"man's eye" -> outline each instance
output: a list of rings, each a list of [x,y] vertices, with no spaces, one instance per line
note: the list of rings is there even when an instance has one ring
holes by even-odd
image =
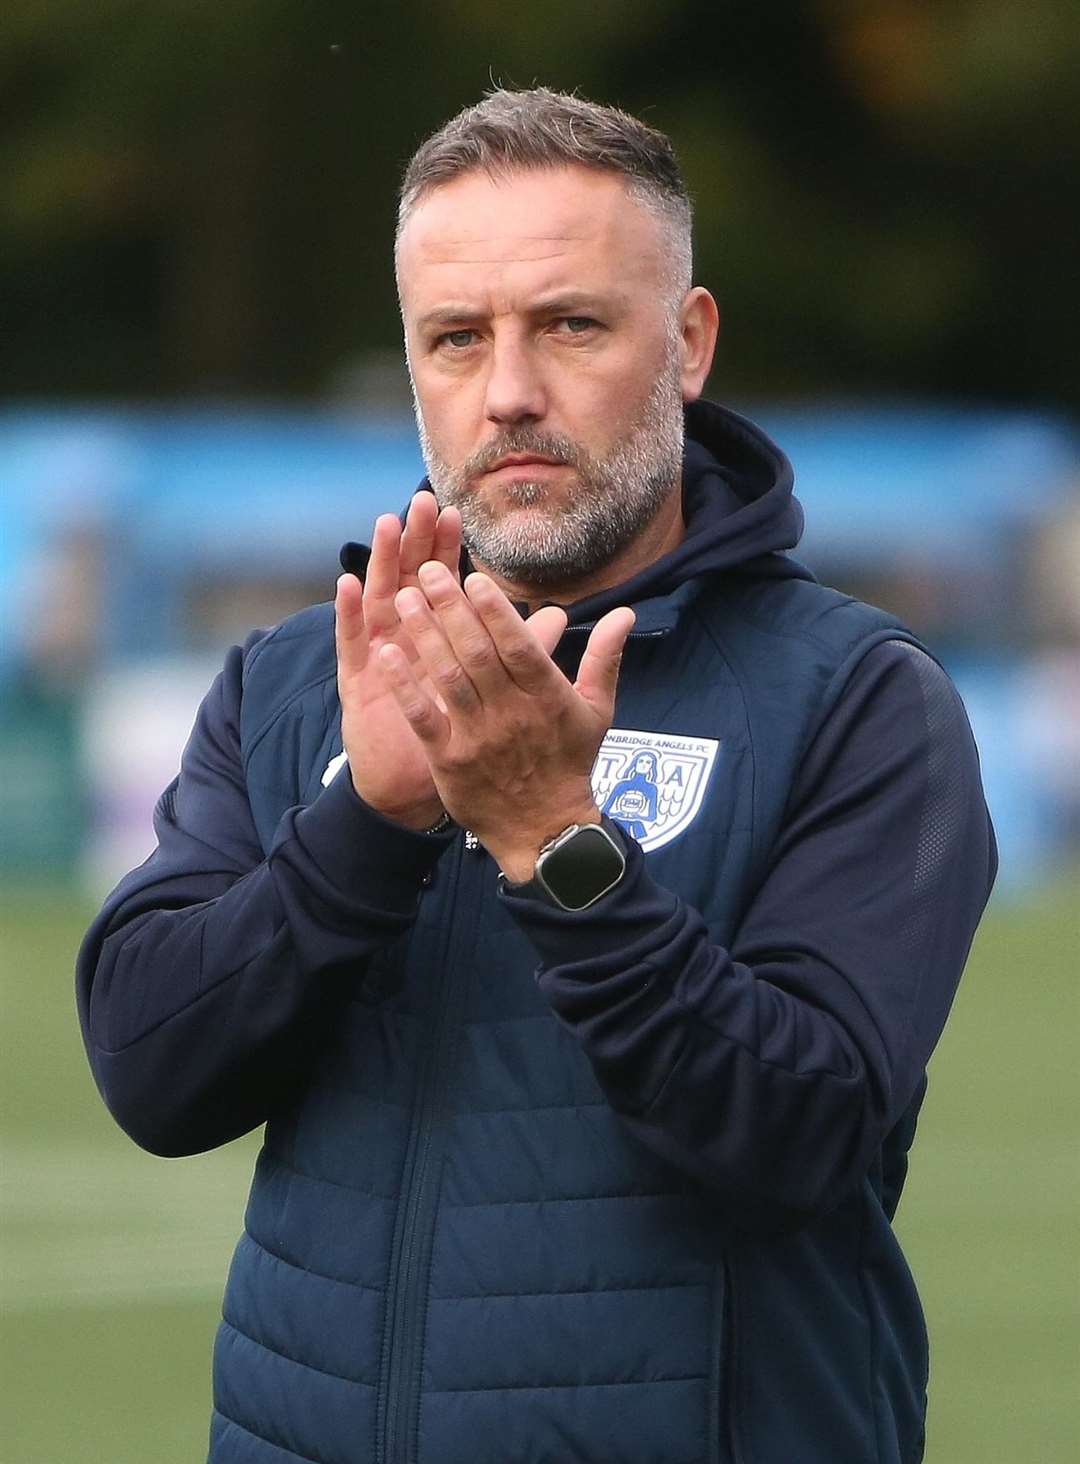
[[[444,333],[438,340],[437,344],[448,345],[455,349],[462,349],[472,344],[475,334],[471,329],[460,329]]]
[[[562,323],[569,334],[582,334],[595,326],[597,322],[591,318],[574,316],[563,318]]]

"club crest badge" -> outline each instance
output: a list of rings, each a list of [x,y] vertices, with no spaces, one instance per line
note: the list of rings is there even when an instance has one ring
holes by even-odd
[[[606,733],[592,770],[592,789],[599,808],[648,852],[668,844],[688,828],[701,808],[708,781],[721,744],[716,740],[674,734],[612,728]]]

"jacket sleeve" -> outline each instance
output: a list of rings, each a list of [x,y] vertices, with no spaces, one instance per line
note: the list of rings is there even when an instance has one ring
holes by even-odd
[[[790,1229],[833,1207],[867,1172],[883,1140],[916,1094],[944,1022],[996,870],[996,849],[981,787],[977,755],[962,705],[948,677],[930,657],[904,642],[886,642],[863,657],[803,761],[767,876],[753,895],[728,950],[710,941],[701,915],[653,879],[640,848],[629,839],[627,874],[616,890],[584,912],[566,913],[537,900],[503,892],[506,904],[542,955],[538,979],[556,1014],[581,1042],[612,1105],[639,1139],[725,1197],[742,1221],[764,1228]]]
[[[285,812],[267,856],[256,835],[240,760],[239,719],[244,651],[236,646],[200,708],[177,778],[160,798],[153,817],[158,846],[148,860],[119,883],[90,929],[78,957],[76,979],[82,1033],[95,1080],[115,1119],[141,1146],[166,1156],[193,1153],[224,1143],[262,1122],[288,1095],[318,1052],[319,1040],[371,953],[392,941],[412,923],[424,877],[450,842],[449,837],[412,833],[383,818],[357,798],[346,766],[311,805]]]

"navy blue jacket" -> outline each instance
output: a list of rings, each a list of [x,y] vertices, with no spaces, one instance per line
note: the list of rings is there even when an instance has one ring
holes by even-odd
[[[593,771],[597,798],[625,831],[628,873],[616,890],[577,915],[498,889],[493,861],[462,831],[419,835],[387,821],[356,798],[346,769],[323,777],[341,750],[330,606],[313,607],[231,653],[201,709],[180,771],[156,809],[157,851],[115,890],[85,940],[78,971],[83,1033],[98,1086],[121,1126],[154,1153],[189,1154],[267,1125],[215,1352],[214,1464],[496,1464],[580,1460],[590,1464],[910,1464],[922,1456],[927,1354],[918,1298],[892,1228],[926,1073],[995,872],[995,852],[970,731],[954,688],[935,661],[889,616],[819,585],[787,555],[802,527],[786,460],[756,428],[719,407],[689,408],[683,544],[630,582],[576,606],[556,659],[572,671],[589,625],[609,604],[634,603],[639,618],[624,658],[613,726]]]

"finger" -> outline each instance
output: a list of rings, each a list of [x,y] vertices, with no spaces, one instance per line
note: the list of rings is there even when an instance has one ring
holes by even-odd
[[[422,566],[419,572],[419,584],[453,654],[464,670],[482,701],[488,701],[512,685],[488,629],[451,572],[440,562],[431,562]]]
[[[368,658],[368,637],[363,614],[363,589],[355,574],[342,574],[337,581],[335,599],[335,642],[339,675],[346,680],[363,669]]]
[[[438,514],[437,504],[433,494],[427,491],[417,491],[410,502],[400,543],[400,582],[415,578],[419,566],[432,557]]]
[[[390,642],[379,649],[379,667],[404,717],[421,742],[432,751],[440,750],[450,738],[450,727],[448,719],[420,684],[404,652]]]
[[[477,690],[450,643],[437,615],[429,603],[423,590],[414,586],[400,590],[396,598],[397,613],[425,672],[439,696],[450,713],[473,713],[479,709],[480,701]],[[439,571],[452,585],[445,567],[439,566]]]
[[[400,585],[400,546],[402,531],[398,516],[387,513],[379,516],[376,520],[372,539],[372,548],[364,583],[363,606],[365,618],[370,632],[383,633],[393,629],[397,621],[393,598]]]
[[[507,598],[488,576],[474,572],[465,578],[464,591],[485,625],[506,671],[518,687],[531,694],[540,694],[566,682],[550,657],[546,642],[518,614]],[[541,623],[541,630],[550,641],[554,627],[548,615]],[[552,611],[562,616],[565,626],[565,613],[552,606]]]
[[[580,662],[575,690],[609,721],[614,707],[615,694],[623,650],[636,618],[634,612],[627,607],[621,607],[607,613],[599,620],[591,633]]]
[[[560,606],[550,605],[542,607],[529,616],[526,623],[529,628],[538,639],[549,656],[554,652],[566,628],[567,622],[566,612]]]
[[[447,507],[440,512],[437,521],[431,558],[444,564],[460,583],[460,561],[462,528],[460,512],[454,507]]]

